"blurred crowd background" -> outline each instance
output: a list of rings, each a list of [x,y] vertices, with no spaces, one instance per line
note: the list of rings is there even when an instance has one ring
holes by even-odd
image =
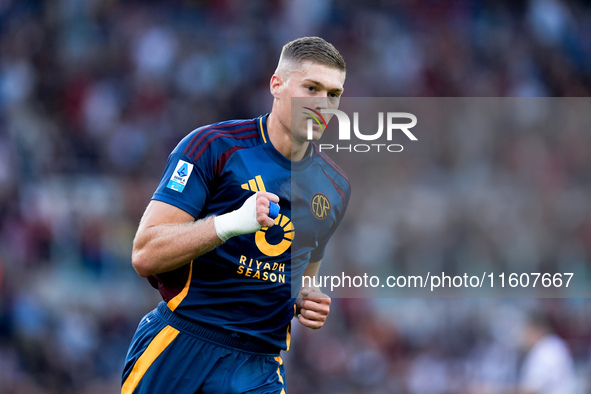
[[[424,97],[471,96],[590,96],[591,80],[591,6],[588,2],[559,0],[503,1],[436,0],[364,1],[344,0],[240,1],[0,0],[0,393],[117,393],[126,350],[140,318],[158,302],[158,293],[136,275],[130,263],[131,242],[142,213],[156,187],[168,155],[180,138],[197,126],[226,119],[255,117],[270,110],[268,83],[283,43],[304,35],[319,35],[336,45],[348,63],[345,96]],[[384,183],[397,199],[385,219],[389,230],[378,234],[363,219],[369,208],[353,184],[352,208],[327,253],[327,263],[344,261],[349,268],[364,271],[359,261],[389,261],[395,268],[420,264],[440,267],[460,261],[507,265],[525,261],[531,269],[570,265],[585,274],[591,257],[591,142],[590,123],[538,133],[534,126],[523,133],[475,133],[462,144],[452,143],[458,136],[438,136],[427,153],[399,167],[384,169]],[[572,373],[578,392],[589,392],[591,309],[586,299],[477,300],[380,299],[362,298],[335,299],[329,324],[319,332],[294,327],[293,349],[286,354],[290,393],[508,393],[519,384],[528,363],[526,341],[530,311],[543,315],[545,331],[553,332],[568,351],[562,367]],[[466,206],[448,203],[456,196],[469,193],[473,184],[481,192]],[[347,168],[353,180],[363,178],[364,165]],[[362,246],[374,255],[354,258]]]

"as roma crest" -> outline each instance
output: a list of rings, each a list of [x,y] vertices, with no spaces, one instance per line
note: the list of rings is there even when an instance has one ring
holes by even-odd
[[[315,217],[322,220],[329,216],[331,209],[331,205],[329,200],[324,194],[320,193],[316,193],[313,197],[311,201],[311,209]]]

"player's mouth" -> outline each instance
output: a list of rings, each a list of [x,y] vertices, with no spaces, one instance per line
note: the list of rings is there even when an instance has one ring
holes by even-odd
[[[322,130],[321,126],[318,124],[316,120],[310,117],[306,117],[306,124],[308,124],[310,120],[312,124],[312,129],[316,131],[318,130]]]

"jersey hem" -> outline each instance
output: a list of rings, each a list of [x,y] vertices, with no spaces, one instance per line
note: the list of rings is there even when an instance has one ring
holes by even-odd
[[[172,312],[164,301],[161,301],[156,309],[158,316],[171,326],[186,333],[191,334],[209,342],[238,351],[265,356],[275,356],[279,355],[282,349],[265,343],[260,342],[246,334],[227,331],[216,327],[202,325],[194,322],[189,321]]]

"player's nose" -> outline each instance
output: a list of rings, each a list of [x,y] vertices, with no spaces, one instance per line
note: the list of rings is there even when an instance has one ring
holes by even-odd
[[[322,92],[322,94],[319,94],[315,99],[314,107],[316,110],[327,109],[329,105],[328,96],[326,92]]]

